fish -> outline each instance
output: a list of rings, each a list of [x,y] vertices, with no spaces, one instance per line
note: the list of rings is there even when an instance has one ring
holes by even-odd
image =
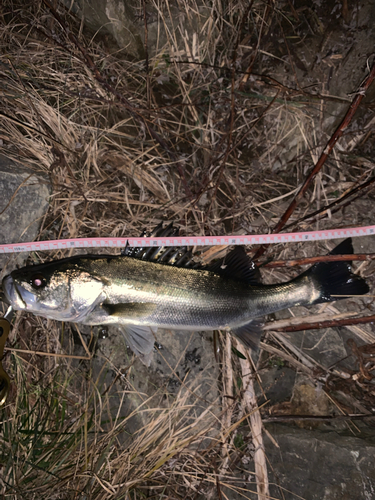
[[[190,251],[185,248],[126,247],[120,255],[101,255],[85,254],[24,267],[13,271],[2,279],[2,298],[16,310],[26,311],[45,318],[88,325],[115,325],[119,327],[132,351],[148,365],[154,345],[158,328],[175,330],[198,331],[226,330],[232,333],[248,348],[257,351],[259,347],[264,316],[293,306],[317,304],[337,300],[337,295],[349,296],[365,294],[370,290],[365,280],[352,272],[350,262],[320,262],[290,281],[277,284],[262,284],[258,268],[246,253],[244,247],[237,246],[224,257],[209,265],[204,266],[196,263]],[[353,254],[353,248],[350,237],[338,245],[330,254]],[[153,231],[152,236],[176,235],[176,229],[171,224],[164,228],[162,223]]]

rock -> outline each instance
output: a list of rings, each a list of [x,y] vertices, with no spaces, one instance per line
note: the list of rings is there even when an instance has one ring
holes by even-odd
[[[297,374],[296,378],[296,382],[293,389],[293,394],[290,403],[290,414],[295,415],[323,416],[332,415],[334,412],[334,407],[321,384],[314,382],[308,377],[302,374]],[[305,427],[309,429],[317,427],[320,427],[325,424],[321,422],[305,421],[296,421],[296,425],[300,427]]]
[[[146,54],[144,44],[145,25],[143,15],[143,10],[137,0],[74,0],[62,0],[66,7],[74,12],[85,24],[89,28],[97,32],[111,34],[119,47],[137,60],[144,60]],[[186,40],[191,44],[194,37],[197,41],[198,46],[207,34],[207,30],[211,30],[210,36],[212,36],[212,27],[206,23],[210,12],[200,1],[194,7],[194,14],[189,16],[186,12],[191,12],[189,8],[182,9],[176,5],[160,3],[160,11],[151,4],[146,2],[148,50],[150,57],[160,54],[164,46],[168,47],[166,54],[170,55],[171,47],[180,54],[186,51]],[[183,25],[183,36],[187,40],[182,39],[180,29]],[[189,51],[187,57],[192,56]],[[177,41],[178,47],[174,46]],[[205,26],[205,30],[201,29]]]
[[[371,436],[364,439],[351,435],[339,434],[335,432],[321,432],[316,429],[312,431],[298,429],[278,424],[267,425],[267,429],[279,445],[279,450],[266,436],[266,453],[271,465],[268,470],[270,475],[271,489],[270,493],[273,498],[281,498],[279,486],[283,490],[282,497],[286,500],[294,500],[299,497],[308,500],[369,500],[375,498],[375,470],[373,464],[375,449],[375,436]]]
[[[279,403],[281,403],[290,398],[292,393],[294,383],[296,375],[296,372],[290,368],[283,366],[278,367],[274,366],[274,367],[261,370],[259,374],[261,381],[262,389],[257,385],[257,390],[256,394],[258,399],[258,403],[261,404],[264,402],[263,392],[264,393],[269,406]]]
[[[294,332],[289,332],[285,334],[286,338],[308,355],[317,361],[321,365],[328,367],[333,365],[343,359],[347,357],[347,352],[345,348],[345,344],[339,329],[329,328],[324,329],[312,330]],[[306,309],[304,314],[309,313]]]
[[[213,402],[218,396],[217,380],[219,375],[219,366],[214,357],[212,338],[212,333],[180,331],[159,330],[157,335],[160,348],[155,355],[150,367],[154,372],[159,374],[167,388],[169,393],[173,394],[184,384],[195,380],[195,394],[208,401]]]
[[[18,163],[15,162],[0,154],[0,190],[1,194],[0,203],[0,243],[15,243],[20,242],[33,241],[36,237],[40,228],[42,218],[45,214],[49,206],[50,186],[48,178],[37,175],[31,170]],[[24,253],[21,254],[8,254],[0,255],[0,267],[2,267],[2,275],[12,270],[17,265],[23,265],[28,254]]]
[[[150,367],[146,367],[138,358],[133,358],[131,350],[127,349],[123,336],[116,327],[108,327],[108,337],[99,341],[99,347],[92,364],[92,379],[100,382],[101,392],[109,388],[108,395],[114,415],[122,419],[128,419],[125,427],[129,437],[148,424],[154,413],[172,407],[177,398],[180,398],[181,417],[180,425],[183,421],[191,423],[213,404],[213,407],[202,422],[192,427],[192,434],[197,434],[202,427],[215,429],[218,424],[213,414],[219,415],[221,409],[218,384],[219,374],[219,366],[215,359],[212,343],[212,334],[195,332],[177,332],[159,329],[157,335],[157,349],[153,354]],[[122,397],[125,389],[127,398]],[[143,411],[136,411],[139,407]]]
[[[68,9],[72,9],[73,13],[79,17],[85,24],[90,29],[100,33],[109,33],[116,41],[119,46],[125,49],[127,53],[138,59],[144,59],[144,46],[140,32],[144,26],[143,21],[139,16],[138,3],[133,0],[122,1],[124,0],[92,0],[88,1],[84,0],[76,0],[72,2],[69,0],[62,1]]]

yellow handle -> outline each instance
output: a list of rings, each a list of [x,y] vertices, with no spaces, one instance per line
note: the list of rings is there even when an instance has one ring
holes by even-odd
[[[7,398],[8,392],[9,392],[10,382],[9,376],[7,374],[4,370],[1,362],[3,355],[5,343],[9,334],[10,328],[10,323],[6,319],[2,318],[0,320],[0,407],[3,406]]]

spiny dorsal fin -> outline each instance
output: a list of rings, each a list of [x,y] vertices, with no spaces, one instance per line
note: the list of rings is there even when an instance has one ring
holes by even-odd
[[[194,261],[191,251],[184,247],[127,247],[123,250],[122,255],[144,260],[180,267],[198,269],[205,269],[221,276],[248,284],[257,285],[260,281],[260,276],[259,271],[252,260],[247,255],[243,247],[237,247],[230,252],[223,258],[205,267]],[[151,233],[142,232],[141,237],[170,237],[178,235],[178,228],[174,227],[172,223],[165,227],[161,221]]]
[[[252,285],[258,285],[260,282],[259,270],[251,259],[247,255],[243,247],[241,246],[236,247],[223,258],[205,267],[205,269],[226,278]]]
[[[202,267],[192,260],[192,252],[185,247],[133,247],[127,246],[121,253],[122,255],[152,262],[156,262],[168,265],[172,265],[177,267],[194,268],[198,268]],[[140,237],[152,237],[156,238],[161,237],[169,237],[178,236],[179,232],[178,228],[174,227],[172,222],[164,228],[162,221],[154,229],[150,234],[145,231],[141,233]]]

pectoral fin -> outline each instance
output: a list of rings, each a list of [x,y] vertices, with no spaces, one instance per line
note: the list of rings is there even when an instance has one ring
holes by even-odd
[[[157,307],[155,303],[128,302],[130,303],[125,303],[109,304],[103,303],[102,308],[111,316],[117,317],[132,318],[139,318],[151,315]]]
[[[131,349],[140,359],[146,366],[150,366],[152,352],[155,340],[155,336],[157,329],[153,329],[147,326],[132,325],[117,325],[119,329],[123,335],[127,344]]]
[[[245,346],[250,348],[254,351],[257,352],[259,348],[260,340],[263,332],[262,328],[263,324],[261,320],[255,319],[244,325],[230,329],[241,341]]]

